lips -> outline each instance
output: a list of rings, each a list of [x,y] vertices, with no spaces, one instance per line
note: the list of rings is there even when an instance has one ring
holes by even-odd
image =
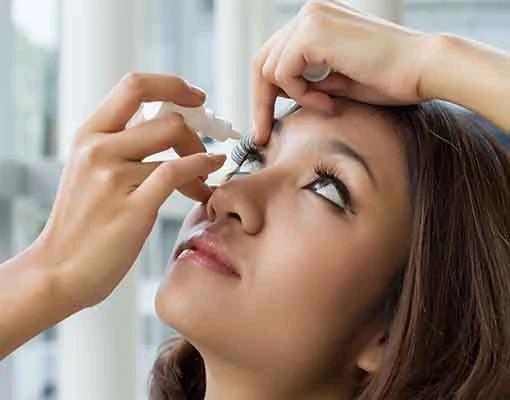
[[[175,259],[177,260],[185,258],[192,262],[224,274],[239,278],[241,277],[239,271],[234,265],[232,261],[228,256],[223,243],[218,236],[210,232],[203,230],[194,234],[180,245],[178,247],[175,253]]]

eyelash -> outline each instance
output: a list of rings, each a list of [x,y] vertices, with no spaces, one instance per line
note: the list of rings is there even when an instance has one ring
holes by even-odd
[[[250,136],[243,136],[237,144],[232,151],[231,156],[232,160],[240,167],[248,156],[256,156],[262,159],[262,155],[255,144]]]
[[[335,167],[327,164],[320,160],[314,168],[314,173],[318,176],[315,180],[304,187],[310,190],[318,183],[320,179],[329,181],[335,188],[345,202],[345,208],[340,206],[322,195],[317,194],[343,213],[347,213],[356,214],[352,206],[352,201],[350,192],[344,182],[339,178],[339,174]],[[262,164],[265,162],[264,156],[254,144],[248,140],[243,140],[233,150],[231,156],[237,167],[226,175],[225,179],[229,180],[236,175],[245,175],[249,173],[239,171],[243,164],[248,160],[256,161]]]
[[[340,207],[340,206],[323,196],[320,196],[325,200],[344,212],[355,214],[352,205],[352,200],[350,192],[344,182],[339,178],[340,174],[334,166],[329,165],[322,161],[318,161],[320,162],[313,168],[315,173],[319,179],[315,180],[309,184],[304,187],[310,188],[315,185],[318,181],[320,179],[326,180],[330,183],[334,185],[336,189],[344,200],[345,204],[345,208]]]
[[[232,151],[231,158],[234,162],[236,164],[236,168],[226,174],[225,180],[230,180],[233,176],[247,174],[238,172],[246,160],[250,160],[259,162],[263,164],[265,160],[263,155],[257,148],[249,137],[243,137],[240,142],[236,145]]]

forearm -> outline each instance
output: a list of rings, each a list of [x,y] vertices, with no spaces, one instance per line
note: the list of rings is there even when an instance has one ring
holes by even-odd
[[[70,315],[72,311],[59,296],[59,292],[56,286],[55,281],[47,271],[49,266],[41,265],[33,250],[29,249],[22,254],[0,265],[0,360],[37,334]]]
[[[431,39],[430,50],[420,82],[420,90],[423,98],[437,98],[449,101],[463,106],[479,113],[506,132],[510,132],[510,54],[494,47],[451,35],[437,35]]]

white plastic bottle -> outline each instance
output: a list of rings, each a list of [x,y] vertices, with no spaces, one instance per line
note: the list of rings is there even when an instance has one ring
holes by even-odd
[[[242,137],[241,133],[233,129],[231,121],[218,117],[213,111],[202,106],[196,107],[185,107],[169,102],[160,103],[159,109],[150,117],[145,119],[157,118],[171,112],[176,112],[182,115],[186,124],[192,129],[200,133],[204,136],[210,137],[222,142],[228,139],[238,140]],[[310,64],[302,74],[303,78],[310,82],[319,82],[325,79],[331,72],[331,68],[325,64]]]
[[[192,129],[206,136],[213,138],[219,141],[224,141],[228,139],[240,139],[242,134],[232,128],[232,123],[215,115],[213,111],[202,106],[196,107],[184,107],[170,102],[166,102],[161,104],[160,108],[154,116],[156,118],[171,112],[175,112],[182,115],[186,124]]]

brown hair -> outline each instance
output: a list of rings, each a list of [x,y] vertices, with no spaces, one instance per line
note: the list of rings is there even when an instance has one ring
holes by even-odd
[[[431,101],[419,105],[382,109],[394,121],[406,147],[413,210],[411,248],[408,263],[395,280],[391,296],[387,296],[385,308],[389,316],[387,353],[379,371],[362,382],[356,396],[357,400],[447,400],[493,400],[510,398],[510,158],[487,131],[485,124],[476,116],[436,101]],[[165,346],[153,368],[150,385],[150,400],[203,400],[205,391],[205,374],[203,361],[197,350],[184,339],[176,338]]]

